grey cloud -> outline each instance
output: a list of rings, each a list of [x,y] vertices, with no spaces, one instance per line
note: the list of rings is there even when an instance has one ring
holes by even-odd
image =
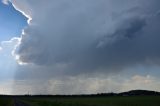
[[[25,34],[22,34],[22,39],[18,49],[17,48],[17,53],[20,57],[20,61],[34,64],[40,66],[49,67],[48,70],[60,70],[58,69],[52,68],[58,64],[65,65],[65,67],[62,72],[64,74],[68,73],[72,74],[77,73],[83,73],[100,70],[104,72],[118,71],[124,68],[131,67],[138,64],[149,64],[147,63],[159,64],[159,54],[160,50],[158,44],[159,46],[159,33],[160,33],[158,29],[160,25],[159,20],[157,15],[153,17],[153,14],[156,14],[159,9],[159,1],[156,0],[147,2],[143,0],[141,1],[137,0],[133,1],[123,0],[123,2],[120,2],[108,0],[103,0],[73,1],[71,0],[67,1],[63,0],[59,1],[53,1],[49,0],[48,2],[41,1],[36,3],[29,1],[27,3],[32,10],[33,11],[28,12],[27,10],[26,14],[31,12],[32,21],[26,29],[24,29]],[[47,4],[42,9],[40,8],[41,4]],[[19,8],[24,11],[23,9]]]
[[[137,59],[142,59],[143,57],[144,56],[140,56],[137,52],[138,49],[135,44],[137,40],[138,39],[144,35],[140,35],[142,30],[145,26],[146,24],[145,19],[143,19],[135,18],[125,22],[125,25],[123,22],[122,27],[121,27],[111,35],[107,35],[103,37],[94,44],[88,49],[87,53],[83,54],[78,64],[80,67],[77,68],[79,68],[83,67],[84,68],[89,67],[87,68],[92,68],[88,70],[93,70],[99,68],[106,69],[111,71],[116,69],[117,70],[121,70],[122,67],[126,67],[130,65],[135,65],[136,62],[140,62],[141,61]],[[80,66],[82,65],[84,65],[84,66]],[[82,70],[84,70],[83,68]]]
[[[113,40],[114,37],[114,41],[110,41],[112,42],[109,44],[103,45],[103,47],[95,49],[93,52],[94,55],[90,58],[97,57],[95,60],[91,60],[97,62],[96,64],[102,65],[107,67],[111,67],[111,69],[115,69],[119,70],[126,67],[133,66],[137,64],[147,64],[154,63],[151,65],[155,64],[159,64],[159,51],[160,53],[159,46],[159,30],[157,29],[160,25],[158,17],[152,17],[151,19],[147,20],[139,20],[135,19],[135,21],[132,20],[130,24],[131,26],[127,28],[124,29],[125,24],[118,30],[111,35],[113,37],[109,39]],[[134,24],[131,23],[134,22]],[[130,22],[125,22],[128,23]]]

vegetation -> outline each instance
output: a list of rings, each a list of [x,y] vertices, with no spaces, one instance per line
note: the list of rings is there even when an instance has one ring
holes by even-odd
[[[23,98],[23,101],[26,102],[32,106],[160,106],[160,96],[117,96],[113,97],[67,97],[51,98],[34,98],[36,97],[30,98]]]
[[[135,90],[133,91],[126,92],[115,94],[117,93],[107,93],[91,95],[39,95],[31,96],[33,95],[19,96],[0,96],[0,106],[160,106],[160,94],[159,92],[149,91],[139,90]]]
[[[0,106],[13,106],[13,99],[8,97],[0,97]]]

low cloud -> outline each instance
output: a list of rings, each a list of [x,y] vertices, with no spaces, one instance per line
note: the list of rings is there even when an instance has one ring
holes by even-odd
[[[153,90],[158,91],[160,88],[159,86],[160,84],[158,80],[160,80],[158,78],[148,75],[144,76],[138,75],[134,75],[136,76],[132,76],[131,79],[124,81],[126,82],[122,84],[122,89],[121,87],[122,91],[123,91],[135,89],[140,89]]]
[[[58,78],[54,78],[47,80],[15,80],[14,83],[12,92],[13,94],[17,92],[21,93],[19,94],[25,94],[23,93],[29,94],[27,93],[34,94],[77,94],[94,94],[98,93],[117,92],[122,92],[135,89],[139,89],[154,90],[158,91],[160,88],[160,86],[159,79],[155,77],[148,75],[145,76],[137,75],[132,76],[127,79],[121,77],[116,75],[117,76],[102,77],[104,76],[90,77],[81,76],[75,77],[70,77]],[[43,82],[43,87],[42,85]]]

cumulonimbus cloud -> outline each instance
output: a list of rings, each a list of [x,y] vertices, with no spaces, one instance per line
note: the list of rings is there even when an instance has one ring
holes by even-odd
[[[49,0],[45,1],[21,0],[13,0],[12,2],[15,8],[31,18],[28,26],[24,29],[24,33],[22,35],[21,42],[17,50],[17,55],[19,55],[19,61],[26,63],[30,63],[43,66],[51,66],[59,64],[66,65],[65,70],[68,70],[72,72],[76,72],[80,73],[97,70],[120,70],[126,67],[133,66],[137,64],[144,64],[148,63],[159,64],[160,51],[159,44],[159,34],[160,32],[158,28],[160,27],[159,15],[155,15],[159,10],[159,6],[160,2],[157,0],[150,0],[146,2],[145,0],[139,1],[137,0],[133,1],[123,0],[120,2],[113,0],[66,0]]]

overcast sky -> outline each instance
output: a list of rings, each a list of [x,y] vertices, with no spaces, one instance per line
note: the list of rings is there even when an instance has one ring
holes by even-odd
[[[160,77],[159,79],[160,71],[160,34],[160,0],[154,0],[93,0],[33,0],[2,0],[0,13],[1,19],[3,23],[0,27],[2,30],[0,33],[0,43],[1,41],[0,50],[0,93],[7,94],[25,94],[29,92],[33,94],[79,94],[107,92],[120,92],[135,89],[143,89],[160,91]],[[8,22],[14,28],[5,27],[4,23]],[[1,14],[8,14],[6,13],[12,14],[13,18]],[[19,22],[19,28],[17,25]],[[10,32],[9,34],[5,32]]]

